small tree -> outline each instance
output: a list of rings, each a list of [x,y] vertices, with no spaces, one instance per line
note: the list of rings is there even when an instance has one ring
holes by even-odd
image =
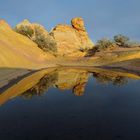
[[[128,47],[128,43],[129,39],[127,36],[121,35],[116,35],[115,37],[114,35],[114,40],[117,45],[121,47]]]

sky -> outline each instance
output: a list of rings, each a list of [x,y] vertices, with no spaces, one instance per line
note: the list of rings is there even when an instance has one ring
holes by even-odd
[[[18,23],[25,19],[27,19],[32,22],[41,23],[49,32],[55,25],[60,24],[70,24],[71,19],[75,17],[81,17],[84,19],[86,28],[88,32],[91,39],[95,42],[100,39],[105,38],[113,38],[114,35],[121,34],[129,36],[131,39],[135,40],[140,41],[140,0],[0,0],[0,19],[4,19],[13,27]]]

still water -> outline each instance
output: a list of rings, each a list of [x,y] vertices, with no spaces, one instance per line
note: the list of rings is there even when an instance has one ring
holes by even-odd
[[[140,78],[138,74],[129,73],[127,72],[97,69],[73,68],[62,68],[60,69],[55,69],[38,71],[21,77],[15,78],[9,81],[9,83],[5,84],[8,76],[1,82],[0,95],[0,140],[58,140],[56,139],[65,140],[133,140],[140,140]],[[4,77],[6,74],[0,74]]]

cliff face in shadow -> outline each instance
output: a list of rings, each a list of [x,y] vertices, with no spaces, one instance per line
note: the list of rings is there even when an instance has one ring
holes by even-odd
[[[2,80],[0,86],[0,104],[4,104],[7,101],[18,96],[20,96],[24,98],[29,99],[35,96],[41,96],[47,93],[48,89],[51,88],[57,88],[60,90],[71,90],[74,95],[76,96],[80,96],[84,95],[84,94],[88,80],[90,75],[94,77],[98,83],[105,84],[112,84],[117,86],[121,86],[122,85],[127,84],[127,82],[128,78],[135,79],[140,79],[140,77],[138,74],[132,73],[125,71],[111,70],[96,68],[83,68],[79,67],[81,68],[61,68],[57,69],[55,68],[45,69],[40,71],[36,71],[27,75],[28,74],[24,74],[23,77],[13,77],[12,83],[10,79],[9,83],[7,83],[7,86],[3,86],[5,83],[5,81],[3,85]],[[5,74],[1,75],[4,80],[4,76],[6,80]]]

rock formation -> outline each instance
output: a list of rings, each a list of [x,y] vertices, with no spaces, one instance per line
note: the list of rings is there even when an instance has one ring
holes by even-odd
[[[83,56],[85,55],[84,51],[89,49],[93,48],[94,44],[93,43],[89,38],[85,28],[83,19],[81,18],[75,18],[71,20],[71,24],[72,26],[61,24],[57,25],[50,33],[54,38],[57,43],[57,46],[58,54],[62,56]]]
[[[41,42],[40,48],[46,51],[50,50],[59,56],[76,56],[76,57],[85,55],[85,51],[89,49],[93,48],[94,44],[92,42],[89,38],[85,28],[83,19],[81,18],[75,18],[71,20],[71,26],[69,25],[57,25],[50,33],[42,26],[38,24],[32,23],[31,23],[27,20],[25,20],[17,25],[15,29],[17,32],[22,34],[28,37],[33,41],[39,45]],[[40,36],[44,38],[42,39],[45,39],[45,43],[43,45],[42,42],[40,40],[38,41],[39,38],[40,39]],[[47,43],[46,41],[47,39]],[[55,50],[54,48],[55,46]],[[55,45],[52,45],[53,44]]]

